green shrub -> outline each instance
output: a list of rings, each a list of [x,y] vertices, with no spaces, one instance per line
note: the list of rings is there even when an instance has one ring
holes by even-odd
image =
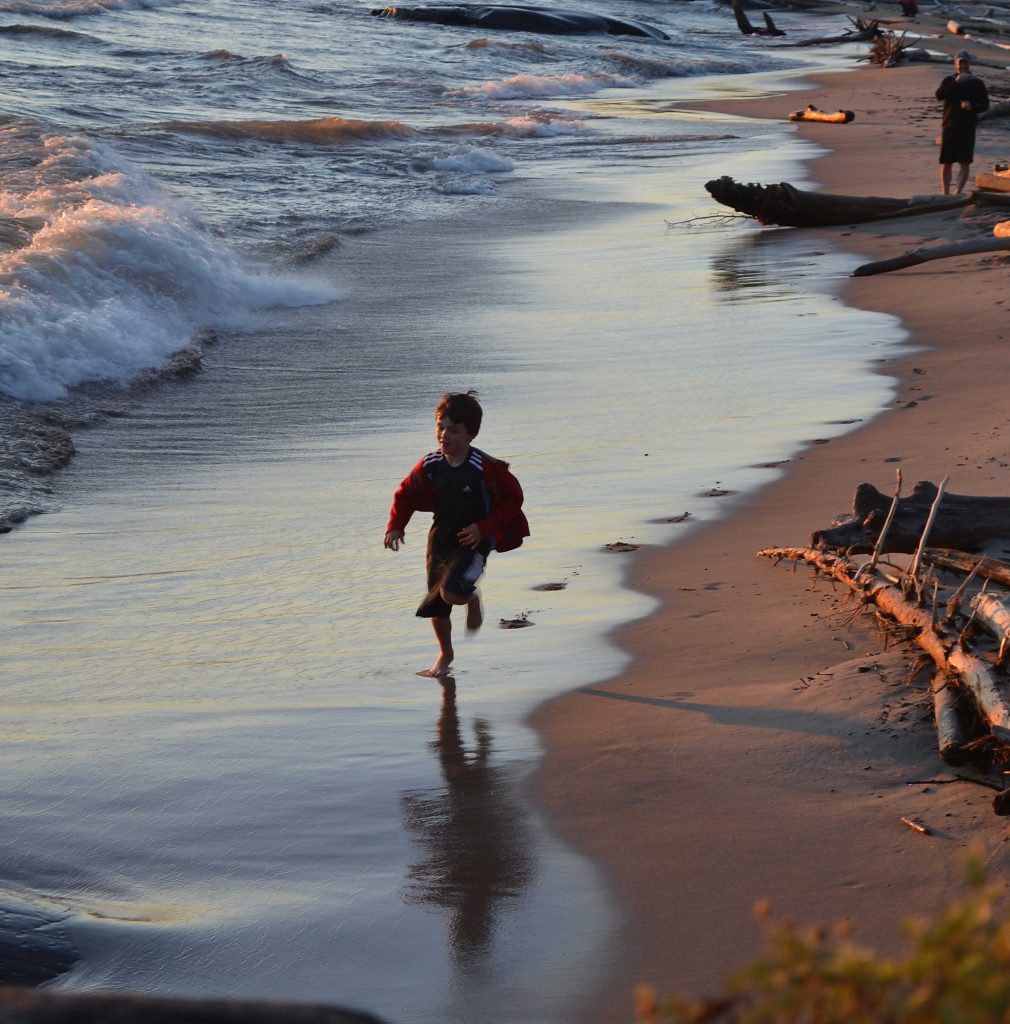
[[[1010,921],[1007,917],[1004,889],[987,882],[979,859],[972,857],[966,865],[966,895],[931,920],[917,919],[908,922],[911,950],[905,958],[889,962],[854,944],[844,924],[829,928],[803,928],[773,918],[763,907],[758,912],[765,930],[765,952],[731,979],[725,997],[708,1001],[680,996],[660,998],[647,986],[636,992],[638,1024],[925,1024],[1010,1024]]]

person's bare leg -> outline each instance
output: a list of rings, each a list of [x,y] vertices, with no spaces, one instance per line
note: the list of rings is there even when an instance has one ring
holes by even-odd
[[[483,611],[479,593],[475,591],[470,597],[464,597],[444,589],[440,592],[442,599],[447,603],[454,606],[466,605],[467,609],[466,628],[468,632],[475,632],[480,629],[483,623]]]
[[[451,618],[447,617],[433,617],[431,621],[439,649],[439,656],[431,667],[418,673],[422,676],[440,678],[447,676],[454,656],[451,638]]]
[[[483,623],[483,611],[480,596],[476,591],[467,603],[467,609],[466,628],[468,632],[473,633],[477,632],[481,627]]]
[[[964,190],[968,179],[970,168],[970,164],[966,163],[962,163],[958,165],[958,182],[956,190],[956,194],[961,194]]]
[[[950,191],[952,168],[951,164],[944,163],[940,165],[940,170],[942,194],[949,195]]]

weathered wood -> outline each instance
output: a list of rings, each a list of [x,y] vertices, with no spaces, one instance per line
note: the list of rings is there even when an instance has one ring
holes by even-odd
[[[1010,99],[991,104],[987,110],[982,112],[977,115],[977,120],[983,120],[1010,115]]]
[[[781,45],[792,46],[808,46],[842,44],[852,42],[868,42],[883,34],[883,30],[879,26],[879,22],[875,20],[867,21],[858,18],[854,19],[849,17],[854,27],[842,33],[829,36],[812,37],[791,41]]]
[[[888,533],[901,496],[903,477],[900,466],[896,472],[896,487],[894,496],[874,545],[870,560],[867,564],[869,569],[873,569],[876,565],[885,548],[886,537]]]
[[[993,191],[983,188],[978,188],[973,193],[973,199],[976,204],[983,205],[1002,207],[1010,206],[1010,189],[1006,192]]]
[[[819,110],[816,106],[810,104],[804,109],[791,112],[788,116],[789,121],[815,122],[839,124],[848,124],[854,119],[854,112],[839,110],[835,112],[827,112]]]
[[[973,613],[973,621],[977,623],[998,640],[1000,645],[997,663],[1003,664],[1010,640],[1010,610],[1004,601],[994,594],[981,593],[973,597],[970,603]]]
[[[970,754],[963,749],[970,738],[959,710],[960,696],[956,685],[946,673],[938,670],[934,675],[931,686],[939,756],[947,765],[958,766],[966,764],[970,759]]]
[[[947,492],[939,506],[931,534],[932,540],[937,546],[969,551],[991,540],[1010,537],[1010,498],[964,495]],[[860,483],[855,491],[852,514],[834,522],[830,528],[813,532],[811,546],[825,546],[860,553],[871,553],[880,534],[892,500],[869,483]],[[900,498],[887,536],[886,551],[913,553],[917,547],[938,489],[932,482],[920,481],[908,497]]]
[[[826,551],[812,548],[768,548],[758,552],[758,556],[807,562],[848,586],[866,601],[871,602],[892,619],[909,628],[916,642],[940,670],[957,677],[973,698],[981,718],[991,731],[1005,730],[999,736],[1010,736],[1010,695],[1004,682],[1000,680],[995,669],[986,661],[963,647],[956,636],[934,626],[930,611],[920,607],[905,596],[900,589],[875,573],[869,575],[861,573],[850,560]]]
[[[909,198],[863,197],[811,192],[799,189],[786,182],[774,184],[740,183],[727,175],[707,182],[704,187],[716,201],[753,217],[763,224],[803,227],[833,226],[942,211],[966,205],[971,201],[970,195],[956,196],[922,196]]]
[[[1010,563],[989,556],[968,554],[962,551],[953,549],[927,548],[923,558],[929,563],[942,568],[951,569],[966,573],[976,572],[980,576],[1010,587]]]
[[[1003,174],[991,172],[978,172],[975,176],[974,183],[974,187],[977,191],[981,192],[1010,193],[1010,176]]]
[[[764,28],[755,27],[749,20],[739,0],[733,0],[732,8],[736,22],[742,34],[749,35],[782,36],[786,34],[774,25],[770,15],[767,11],[763,11]]]
[[[900,256],[861,265],[852,271],[851,277],[873,276],[879,274],[920,265],[927,262],[966,255],[1010,250],[1010,237],[980,237],[959,242],[949,243],[931,248],[912,250]]]
[[[938,510],[950,478],[946,476],[941,482],[932,503],[923,528],[908,572],[911,579],[916,580],[923,554],[933,527]]]

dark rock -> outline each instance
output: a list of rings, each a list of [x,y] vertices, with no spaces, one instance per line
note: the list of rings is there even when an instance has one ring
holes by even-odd
[[[380,1019],[370,1014],[321,1005],[234,1000],[166,997],[142,994],[47,991],[0,986],[0,1019],[5,1024],[383,1024]]]

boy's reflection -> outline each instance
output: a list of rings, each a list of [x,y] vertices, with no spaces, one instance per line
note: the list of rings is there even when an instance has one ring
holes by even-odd
[[[445,908],[449,913],[450,952],[459,966],[473,969],[489,953],[498,917],[509,902],[518,899],[533,873],[524,810],[513,794],[514,782],[504,767],[492,765],[492,738],[486,721],[474,720],[475,744],[470,752],[464,747],[456,705],[454,679],[448,678],[443,681],[443,699],[435,741],[429,745],[437,755],[445,788],[402,794],[404,825],[423,852],[423,859],[408,868],[404,896],[410,902]]]

